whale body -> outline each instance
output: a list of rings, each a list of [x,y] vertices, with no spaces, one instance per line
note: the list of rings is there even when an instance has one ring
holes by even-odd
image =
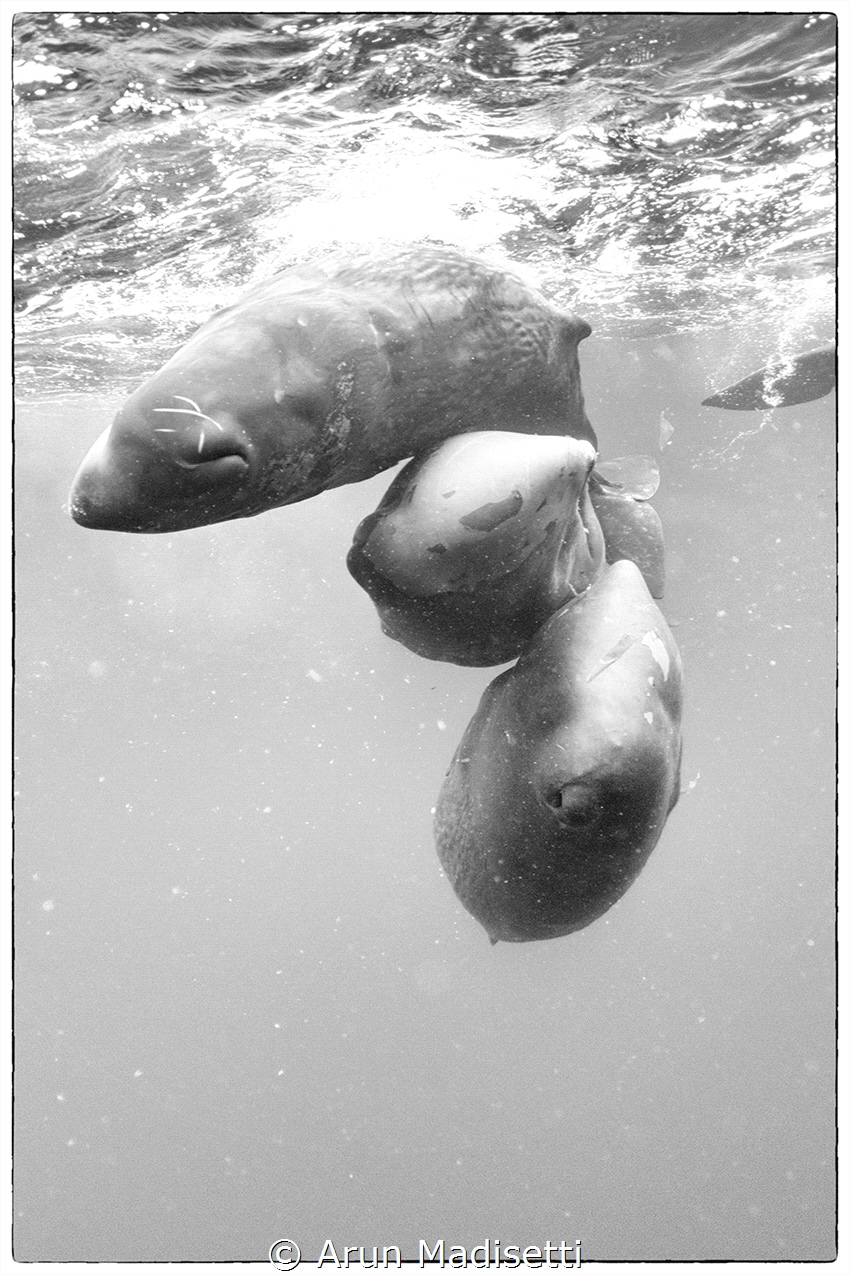
[[[468,665],[492,665],[516,658],[542,623],[560,607],[581,594],[603,570],[605,545],[587,488],[595,460],[594,445],[581,439],[500,432],[473,432],[447,440],[430,453],[411,462],[395,478],[377,510],[359,525],[348,558],[349,571],[373,598],[384,632],[421,656]]]
[[[644,500],[639,500],[627,494],[611,490],[601,484],[592,474],[589,485],[591,501],[604,537],[606,561],[610,564],[626,559],[638,566],[653,598],[663,599],[666,582],[665,549],[661,519],[654,507]]]
[[[516,659],[544,620],[583,592],[601,573],[605,561],[631,560],[639,567],[654,598],[663,597],[665,572],[663,535],[659,516],[649,504],[626,493],[622,484],[598,477],[593,446],[584,440],[494,431],[455,436],[407,465],[397,474],[376,511],[361,522],[347,560],[350,573],[372,597],[385,634],[423,657],[482,667]],[[603,470],[646,470],[645,458],[631,457],[603,463]],[[651,490],[659,485],[656,466]]]
[[[623,559],[609,567],[597,582],[543,625],[515,666],[489,684],[457,750],[441,790],[435,814],[435,836],[439,858],[461,902],[484,927],[493,942],[541,940],[566,935],[593,922],[621,897],[640,871],[659,838],[668,815],[678,799],[681,753],[682,669],[677,646],[636,565]]]
[[[597,443],[584,411],[576,346],[591,330],[584,321],[557,308],[515,275],[435,244],[379,255],[330,259],[289,269],[248,291],[236,304],[214,315],[165,366],[131,396],[84,459],[68,497],[70,514],[82,526],[129,532],[168,532],[257,514],[375,474],[456,434],[484,430],[567,435]]]

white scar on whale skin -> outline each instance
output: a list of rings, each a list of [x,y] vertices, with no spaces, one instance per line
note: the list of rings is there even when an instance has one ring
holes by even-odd
[[[184,414],[196,416],[213,424],[220,432],[224,432],[222,427],[219,423],[209,416],[201,412],[199,405],[191,399],[184,396],[174,395],[175,399],[191,404],[191,408],[179,409],[164,408],[152,409],[156,413],[161,413]],[[175,432],[163,429],[154,432]]]
[[[626,632],[608,653],[600,659],[597,665],[587,677],[587,683],[593,680],[623,656],[639,639],[638,635]]]
[[[647,646],[653,658],[659,667],[665,680],[669,676],[670,664],[669,654],[663,642],[656,632],[653,630],[646,633],[642,639],[642,643]]]
[[[670,669],[670,657],[663,642],[655,630],[649,630],[640,639],[637,634],[626,633],[590,673],[587,678],[588,682],[593,680],[618,660],[638,641],[647,647],[666,682]],[[654,685],[653,677],[649,676],[647,680],[650,686]]]

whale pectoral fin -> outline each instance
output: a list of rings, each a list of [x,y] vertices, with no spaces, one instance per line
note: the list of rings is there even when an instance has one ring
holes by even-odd
[[[631,561],[639,568],[653,598],[662,599],[665,586],[665,554],[662,524],[657,511],[648,503],[591,485],[590,497],[604,536],[607,561],[609,565],[624,559]]]
[[[640,501],[650,500],[658,490],[660,483],[660,473],[658,464],[654,457],[643,455],[637,455],[604,460],[597,462],[591,480],[591,486],[596,483],[606,490],[614,490]]]
[[[795,405],[815,400],[827,394],[836,386],[836,352],[834,344],[826,347],[784,359],[777,357],[764,368],[703,400],[702,406],[741,411],[769,410],[776,407]]]

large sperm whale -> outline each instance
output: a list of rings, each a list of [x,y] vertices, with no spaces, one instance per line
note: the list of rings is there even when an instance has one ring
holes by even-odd
[[[85,458],[73,482],[68,505],[73,518],[85,527],[130,532],[168,532],[257,514],[375,474],[456,434],[485,430],[564,435],[597,443],[584,411],[576,346],[591,330],[584,321],[557,308],[515,275],[437,244],[356,258],[332,258],[283,271],[210,319],[167,364],[131,396]]]
[[[552,616],[540,629],[516,664],[488,686],[457,750],[440,793],[435,814],[435,834],[439,858],[461,902],[479,920],[493,942],[538,940],[566,935],[593,922],[623,895],[645,864],[679,795],[681,748],[682,670],[677,646],[636,565],[624,559],[612,565],[585,593]]]

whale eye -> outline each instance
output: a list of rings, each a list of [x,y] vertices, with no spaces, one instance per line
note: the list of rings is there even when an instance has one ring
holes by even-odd
[[[557,816],[560,822],[575,828],[586,828],[597,822],[602,812],[602,806],[595,789],[583,783],[570,783],[549,790],[545,797],[546,803]]]

